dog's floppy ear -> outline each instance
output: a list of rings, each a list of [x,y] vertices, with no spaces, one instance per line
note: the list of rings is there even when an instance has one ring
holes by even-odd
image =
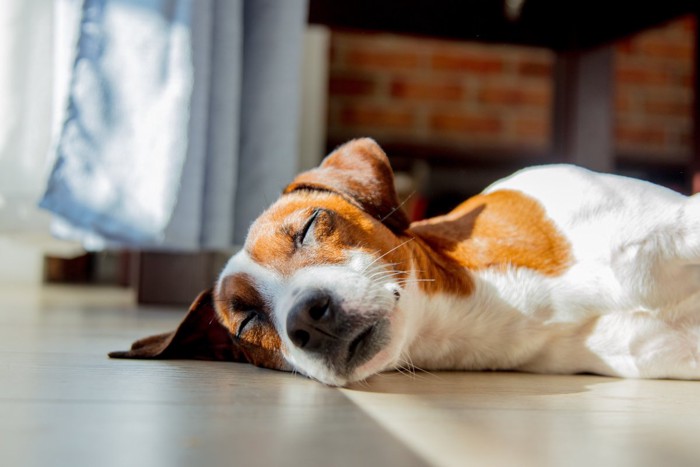
[[[243,350],[233,341],[229,332],[219,321],[214,308],[212,291],[208,290],[201,293],[191,305],[188,313],[175,331],[148,337],[135,341],[129,351],[118,351],[109,353],[110,358],[153,359],[189,359],[248,362]]]
[[[408,218],[400,208],[394,184],[394,176],[387,156],[377,143],[369,138],[360,138],[346,143],[327,156],[318,168],[302,173],[285,189],[284,194],[302,190],[316,190],[334,192],[357,205],[375,218],[379,219],[393,231],[400,232],[408,228],[409,224]]]

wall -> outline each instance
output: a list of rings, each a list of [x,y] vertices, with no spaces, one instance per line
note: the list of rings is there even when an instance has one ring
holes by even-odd
[[[616,82],[616,145],[619,153],[670,160],[686,160],[691,154],[692,140],[693,70],[694,38],[696,25],[692,16],[669,23],[650,31],[619,42],[616,46],[615,78]]]
[[[328,121],[329,140],[335,142],[359,135],[371,135],[381,141],[458,148],[463,151],[499,148],[505,151],[521,151],[546,152],[550,145],[553,53],[533,48],[458,42],[408,37],[387,34],[334,31],[331,38],[330,91]],[[683,161],[689,157],[691,145],[692,61],[695,26],[694,18],[683,18],[618,42],[615,46],[615,141],[617,153],[629,158]]]

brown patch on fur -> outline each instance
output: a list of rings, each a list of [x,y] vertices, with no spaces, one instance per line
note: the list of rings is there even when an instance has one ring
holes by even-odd
[[[212,291],[208,290],[203,292],[193,301],[187,314],[175,330],[137,340],[128,351],[122,351],[112,352],[108,355],[113,358],[160,359],[192,359],[234,361],[241,362],[248,361],[241,348],[232,341],[229,332],[217,319]]]
[[[420,288],[427,293],[446,293],[454,295],[468,295],[472,293],[474,286],[473,280],[469,272],[464,265],[457,261],[453,257],[438,250],[418,236],[413,236],[413,241],[406,246],[413,263]]]
[[[282,342],[273,325],[268,321],[262,321],[247,326],[245,331],[239,337],[241,346],[249,362],[256,366],[273,369],[288,370],[289,366],[284,359],[282,353]]]
[[[474,271],[489,268],[523,267],[550,276],[562,274],[570,265],[571,255],[569,243],[557,230],[537,201],[519,192],[510,190],[502,190],[478,196],[468,199],[449,214],[412,224],[410,231],[425,242],[431,249]]]
[[[216,299],[220,313],[220,317],[223,324],[235,331],[231,313],[248,311],[249,310],[257,310],[261,312],[267,312],[266,306],[255,285],[254,279],[250,275],[243,273],[238,273],[227,277],[222,281]]]
[[[348,260],[347,254],[351,250],[358,250],[373,254],[379,254],[389,251],[405,240],[392,233],[384,224],[339,195],[333,193],[312,191],[313,192],[294,192],[284,196],[261,216],[252,226],[245,245],[245,249],[254,261],[276,271],[283,276],[290,276],[299,269],[311,266],[341,264]],[[319,213],[309,233],[308,241],[303,245],[299,245],[299,235],[308,220],[318,209]],[[399,267],[407,270],[410,265],[398,250],[386,256],[385,263],[404,263]]]
[[[268,325],[254,326],[240,338],[235,338],[231,332],[231,326],[237,326],[235,321],[227,320],[228,325],[222,323],[220,319],[231,314],[221,298],[215,298],[211,289],[201,293],[192,304],[188,313],[175,331],[169,332],[144,338],[136,341],[128,351],[110,352],[109,357],[116,358],[156,359],[193,359],[244,362],[271,369],[291,370],[283,358],[280,350],[281,344],[274,329]]]
[[[271,321],[271,311],[261,296],[252,277],[244,273],[238,273],[225,278],[216,294],[215,304],[218,316],[223,325],[227,328],[233,339],[239,346],[248,361],[257,366],[275,369],[286,369],[288,365],[282,355],[282,343]],[[254,313],[256,318],[248,322],[244,329],[240,331],[242,323]]]
[[[285,189],[284,193],[291,193],[297,191],[325,191],[335,193],[365,211],[372,217],[381,221],[394,232],[400,232],[409,227],[409,220],[400,208],[394,184],[393,172],[387,156],[375,141],[369,138],[362,138],[353,140],[341,146],[326,158],[318,168],[302,173]]]
[[[536,201],[516,191],[504,190],[473,197],[448,214],[413,224],[404,236],[396,235],[375,219],[340,196],[333,193],[313,192],[294,192],[284,196],[258,219],[251,229],[246,247],[249,254],[254,261],[287,276],[304,267],[319,265],[342,264],[347,260],[347,251],[354,249],[377,255],[396,249],[381,260],[386,264],[395,263],[394,271],[414,269],[421,289],[427,293],[448,293],[456,295],[469,295],[473,290],[473,279],[469,272],[490,268],[523,267],[551,276],[563,273],[571,262],[570,248],[567,241],[547,218],[545,211]],[[311,245],[300,247],[295,244],[295,236],[317,208],[325,212],[318,220],[313,232],[316,237]]]
[[[245,247],[252,260],[287,277],[304,267],[345,263],[349,250],[360,250],[375,256],[396,249],[381,260],[386,264],[396,263],[395,272],[414,270],[421,288],[427,293],[442,292],[459,295],[469,295],[473,290],[473,279],[470,272],[490,268],[523,267],[551,276],[563,273],[571,262],[570,248],[566,239],[557,231],[538,202],[516,191],[504,190],[471,198],[446,215],[415,223],[407,230],[398,231],[390,225],[377,214],[396,204],[391,170],[384,154],[372,140],[356,140],[342,147],[326,159],[319,169],[301,175],[287,188],[286,193],[251,226]],[[300,246],[299,235],[315,211],[320,211],[311,231],[312,241]],[[374,174],[378,183],[372,183],[368,174]],[[363,166],[368,173],[360,177]]]
[[[274,270],[283,276],[290,276],[300,269],[309,266],[341,264],[347,261],[347,253],[351,250],[358,250],[376,256],[389,252],[381,261],[385,264],[392,264],[391,268],[396,272],[405,272],[413,268],[416,272],[421,288],[428,292],[447,292],[458,295],[470,294],[474,284],[464,265],[440,251],[433,250],[423,239],[415,235],[399,236],[392,232],[378,220],[371,217],[363,210],[348,202],[342,197],[333,193],[313,192],[295,192],[284,196],[261,216],[252,226],[245,247],[251,258],[259,264]],[[329,211],[328,218],[314,228],[315,240],[311,245],[299,248],[294,241],[295,234],[301,230],[309,216],[318,208]],[[398,274],[396,281],[408,277]]]

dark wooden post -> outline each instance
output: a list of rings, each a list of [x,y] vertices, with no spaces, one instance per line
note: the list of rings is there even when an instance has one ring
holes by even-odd
[[[576,164],[599,171],[612,171],[615,167],[614,163],[613,72],[613,46],[604,46],[598,48],[580,51],[559,52],[556,59],[554,76],[553,143],[554,157],[556,161]]]

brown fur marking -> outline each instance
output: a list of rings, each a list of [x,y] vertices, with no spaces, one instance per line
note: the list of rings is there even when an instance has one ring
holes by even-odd
[[[461,265],[474,271],[490,268],[523,267],[550,276],[559,275],[567,269],[571,261],[570,245],[547,217],[545,211],[537,201],[519,192],[510,190],[501,190],[491,193],[472,197],[448,214],[412,224],[410,231],[421,239],[435,251],[440,252]]]
[[[223,324],[237,341],[249,362],[255,365],[275,369],[281,369],[287,366],[281,352],[282,343],[272,323],[271,311],[259,293],[254,280],[250,275],[243,273],[238,273],[225,278],[215,298],[217,314]],[[239,329],[243,321],[254,311],[258,317],[247,324],[243,331],[239,333]]]
[[[325,192],[294,192],[284,196],[261,216],[252,226],[245,247],[246,251],[254,261],[287,277],[302,268],[317,265],[327,265],[340,264],[346,261],[348,250],[358,250],[373,254],[389,251],[404,240],[394,234],[378,220],[337,194]],[[299,246],[295,244],[295,237],[303,227],[308,219],[316,209],[322,209],[310,234],[313,238],[307,245]],[[387,256],[386,264],[405,260],[397,258],[398,252]],[[404,264],[402,269],[407,269],[410,264]]]

